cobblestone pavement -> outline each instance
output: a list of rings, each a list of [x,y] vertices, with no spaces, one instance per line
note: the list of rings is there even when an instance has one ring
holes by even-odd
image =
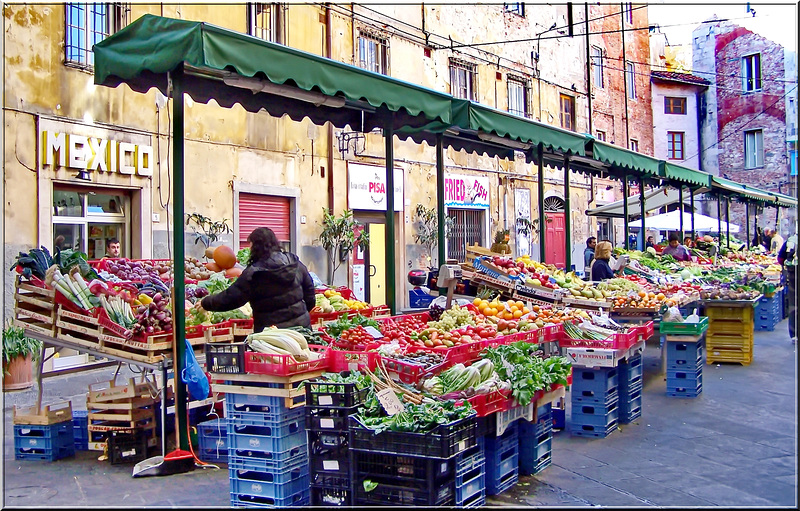
[[[602,439],[577,438],[562,430],[554,434],[551,466],[535,476],[521,477],[517,485],[500,496],[487,497],[487,506],[584,507],[708,506],[797,507],[797,366],[796,347],[790,343],[785,320],[772,332],[756,332],[752,365],[716,364],[703,366],[703,393],[695,399],[667,398],[664,377],[660,372],[660,351],[656,340],[645,348],[641,418]],[[35,401],[35,391],[4,394],[3,507],[229,507],[228,467],[221,463],[220,470],[206,469],[165,477],[131,478],[131,465],[115,465],[97,460],[98,452],[77,452],[75,458],[54,462],[18,461],[13,458],[12,404],[29,405]],[[75,408],[83,408],[89,383],[108,381],[114,375],[114,368],[45,379],[44,403],[72,399]],[[132,373],[123,367],[122,377]]]

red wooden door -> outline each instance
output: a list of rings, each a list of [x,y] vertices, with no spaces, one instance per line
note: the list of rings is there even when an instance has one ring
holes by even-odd
[[[546,218],[545,241],[545,263],[552,264],[560,268],[564,268],[566,261],[566,253],[565,212],[560,212],[554,213],[548,212],[544,214]]]

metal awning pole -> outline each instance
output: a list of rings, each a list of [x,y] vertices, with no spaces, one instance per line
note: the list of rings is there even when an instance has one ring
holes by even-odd
[[[684,236],[683,201],[683,186],[679,185],[678,189],[679,195],[679,212],[680,214],[679,219],[680,237],[682,243]]]
[[[439,134],[437,137],[436,148],[437,187],[437,214],[438,230],[437,237],[438,259],[438,267],[445,263],[446,259],[445,220],[446,216],[445,209],[444,186],[445,181],[444,170],[444,162],[443,135]]]
[[[730,249],[730,223],[729,214],[730,206],[730,202],[729,198],[726,197],[726,235],[727,239],[726,244],[727,248]]]
[[[721,195],[717,194],[717,202],[718,224],[718,239],[719,245],[721,248],[721,233],[722,235],[721,226]]]
[[[545,234],[546,230],[544,206],[544,182],[543,143],[539,143],[537,148],[538,166],[537,186],[538,192],[539,222],[539,234],[540,256],[540,262],[545,263]]]
[[[637,239],[637,244],[638,250],[643,251],[645,250],[645,236],[646,231],[645,220],[646,204],[644,184],[644,175],[642,174],[639,179],[640,197],[640,204],[641,226],[640,235]]]
[[[564,157],[564,185],[565,207],[565,223],[564,227],[565,231],[566,256],[565,267],[565,271],[570,271],[572,268],[572,258],[571,213],[570,188],[570,175],[569,158],[566,154]]]
[[[173,188],[174,192],[173,207],[173,270],[174,299],[172,310],[174,325],[174,349],[175,357],[173,361],[175,404],[175,423],[177,439],[180,449],[189,450],[189,441],[187,409],[187,390],[181,379],[184,367],[186,349],[184,340],[185,326],[185,312],[184,307],[185,299],[184,236],[184,103],[182,82],[185,76],[181,65],[171,75],[172,82],[173,114]],[[168,403],[162,403],[161,407],[166,407]]]
[[[630,250],[629,243],[629,223],[628,200],[629,191],[628,182],[628,178],[627,173],[623,173],[622,179],[623,181],[623,200],[624,222],[624,247],[626,250]]]
[[[751,242],[750,236],[749,213],[749,201],[745,202],[746,224],[746,245],[749,250],[750,247],[750,240]]]
[[[393,112],[384,128],[386,160],[386,195],[387,199],[386,206],[386,231],[385,235],[386,259],[386,297],[388,306],[392,315],[396,313],[396,302],[395,275],[396,271],[394,213],[394,169],[393,146],[394,128],[393,124],[394,118]]]
[[[691,227],[693,235],[694,237],[695,235],[695,217],[694,194],[695,189],[690,187],[690,188],[690,196],[691,218]]]

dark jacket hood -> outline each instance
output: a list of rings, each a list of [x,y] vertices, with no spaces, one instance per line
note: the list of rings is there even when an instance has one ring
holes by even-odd
[[[272,282],[283,285],[288,285],[293,283],[298,276],[299,261],[298,257],[294,254],[286,252],[273,252],[268,258],[262,259],[252,264],[253,278],[257,281],[264,279],[270,279]]]

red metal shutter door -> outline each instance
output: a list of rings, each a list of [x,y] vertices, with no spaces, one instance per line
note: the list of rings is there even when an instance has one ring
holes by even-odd
[[[252,231],[259,227],[267,227],[273,230],[278,240],[282,242],[290,240],[290,199],[285,197],[239,193],[239,223],[238,227],[240,248],[248,247],[247,238]]]

